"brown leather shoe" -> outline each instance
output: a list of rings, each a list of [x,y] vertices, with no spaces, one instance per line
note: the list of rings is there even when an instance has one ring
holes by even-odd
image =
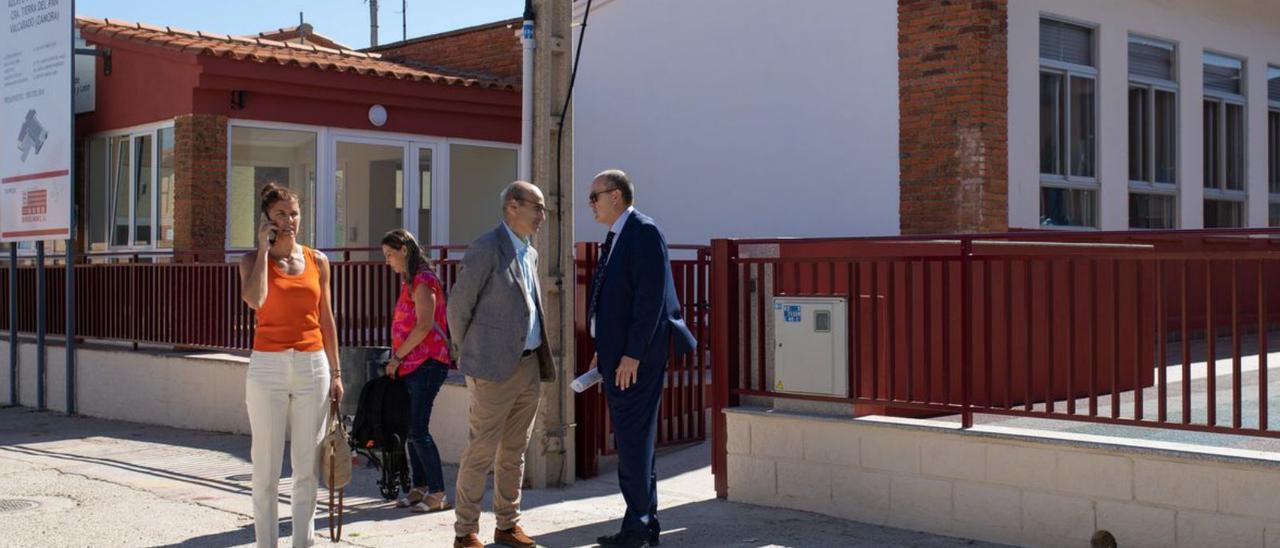
[[[509,529],[505,530],[501,529],[495,529],[494,538],[494,543],[505,545],[514,548],[534,548],[537,546],[536,541],[524,533],[522,529],[518,524]]]
[[[484,544],[479,539],[475,533],[460,537],[455,537],[455,541],[453,545],[454,548],[484,548]]]

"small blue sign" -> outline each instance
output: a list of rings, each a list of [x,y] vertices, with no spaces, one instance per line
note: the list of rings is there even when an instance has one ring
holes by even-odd
[[[800,305],[787,305],[784,310],[784,321],[788,323],[801,323],[801,309]]]

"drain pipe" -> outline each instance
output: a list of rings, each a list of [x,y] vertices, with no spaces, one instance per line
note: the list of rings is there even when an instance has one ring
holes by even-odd
[[[535,48],[534,33],[534,15],[532,0],[526,0],[521,36],[523,59],[521,88],[522,88],[521,144],[519,152],[519,168],[518,179],[525,181],[532,182],[533,106],[534,102],[534,52]]]

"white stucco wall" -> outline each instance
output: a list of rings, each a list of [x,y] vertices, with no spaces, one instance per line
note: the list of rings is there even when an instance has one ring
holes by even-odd
[[[140,351],[94,345],[77,349],[78,414],[86,416],[190,429],[246,434],[250,432],[244,397],[248,358],[222,354]],[[445,463],[457,463],[468,441],[469,394],[460,377],[454,376],[442,388],[434,403],[430,431]],[[50,345],[47,349],[46,407],[53,411],[66,412],[65,353],[63,346]],[[19,348],[19,405],[29,407],[37,406],[36,346],[30,341],[23,341]],[[5,363],[0,373],[0,406],[9,404],[10,371],[8,364],[8,341],[0,341],[0,355]],[[348,391],[358,391],[359,387],[347,386]]]
[[[1039,84],[1038,34],[1040,14],[1048,14],[1098,26],[1095,34],[1098,56],[1098,122],[1099,228],[1106,230],[1128,229],[1128,153],[1127,144],[1128,37],[1131,32],[1176,43],[1176,70],[1179,84],[1178,159],[1180,229],[1203,227],[1202,88],[1202,53],[1207,49],[1245,59],[1247,135],[1247,226],[1267,225],[1266,70],[1268,63],[1280,65],[1280,7],[1271,2],[1175,0],[1010,0],[1008,23],[1010,227],[1038,228],[1039,210],[1038,104]]]
[[[875,235],[898,234],[897,2],[890,0],[754,0],[612,0],[591,11],[574,96],[576,240],[601,240],[605,229],[593,222],[584,196],[594,174],[611,166],[627,171],[637,186],[637,207],[657,219],[672,243],[703,243],[714,237]]]

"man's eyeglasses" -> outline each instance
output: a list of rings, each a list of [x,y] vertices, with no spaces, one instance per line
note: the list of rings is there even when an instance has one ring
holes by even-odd
[[[596,192],[590,193],[588,197],[589,201],[593,204],[597,202],[599,198],[599,195],[618,190],[618,188],[609,188],[611,189],[606,189]]]

